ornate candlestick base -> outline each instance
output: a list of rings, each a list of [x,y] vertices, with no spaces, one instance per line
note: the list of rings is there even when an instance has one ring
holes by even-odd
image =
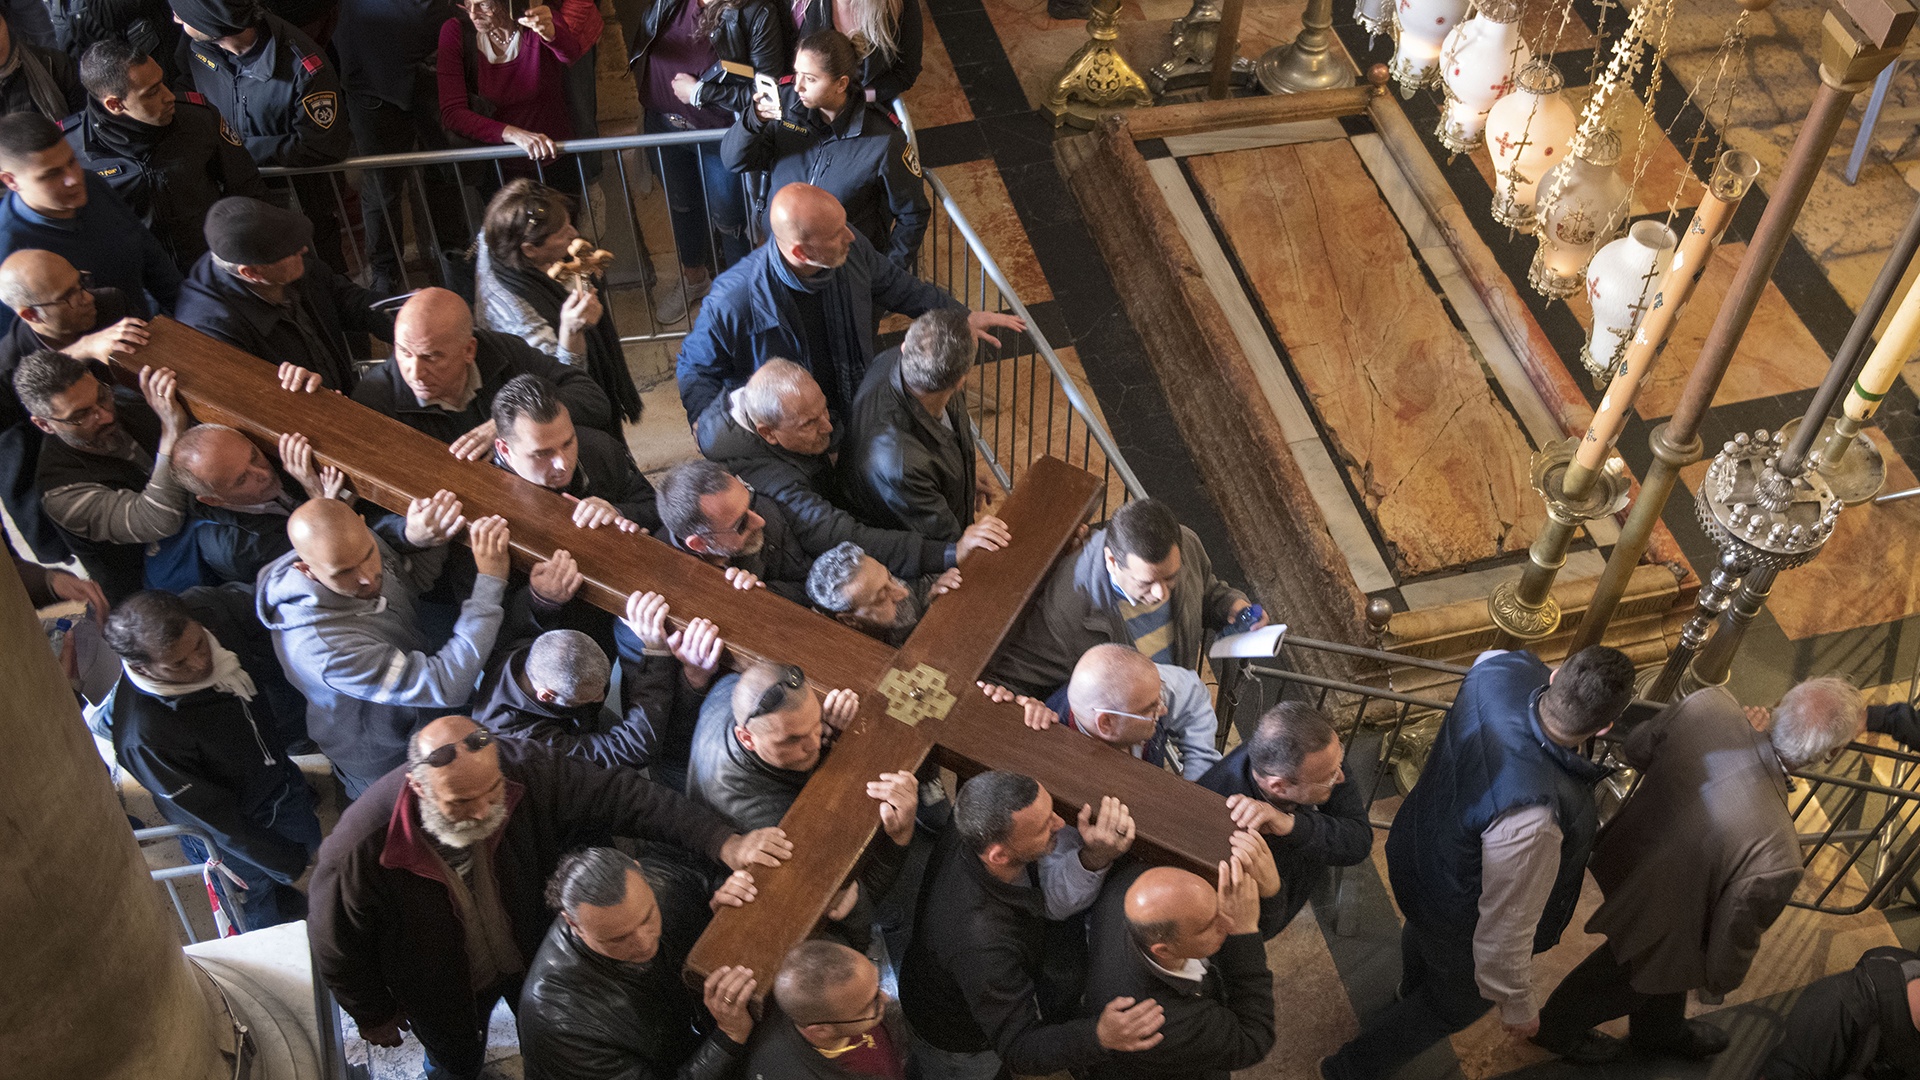
[[[1221,0],[1196,0],[1188,14],[1173,21],[1170,31],[1171,53],[1168,59],[1148,71],[1146,81],[1156,96],[1208,86],[1211,81],[1218,26],[1221,20]],[[1236,55],[1233,59],[1232,86],[1249,89],[1256,81],[1254,62]]]
[[[1332,0],[1309,0],[1302,19],[1302,31],[1292,42],[1274,47],[1262,56],[1256,66],[1260,83],[1269,95],[1354,86],[1357,78],[1350,65],[1332,51],[1330,35]]]
[[[1712,461],[1696,497],[1696,515],[1704,530],[1721,550],[1720,564],[1698,595],[1695,614],[1683,628],[1680,639],[1646,696],[1657,703],[1670,700],[1713,627],[1751,572],[1766,571],[1758,594],[1763,600],[1774,574],[1809,562],[1829,538],[1842,505],[1819,473],[1811,472],[1787,478],[1775,468],[1785,441],[1781,434],[1763,431],[1737,434]],[[1744,619],[1723,625],[1713,644],[1715,654],[1730,663],[1732,649],[1759,606],[1755,603]],[[1699,685],[1711,685],[1725,679],[1724,668],[1716,679],[1710,672],[1697,672]]]
[[[1076,51],[1055,79],[1045,108],[1052,115],[1056,127],[1066,124],[1091,129],[1102,113],[1119,107],[1151,105],[1152,97],[1145,83],[1116,49],[1119,0],[1095,0],[1087,22],[1090,40]]]
[[[1488,598],[1490,617],[1505,636],[1520,643],[1536,641],[1553,633],[1559,627],[1561,612],[1550,591],[1576,530],[1585,521],[1619,512],[1628,499],[1629,481],[1620,458],[1614,457],[1597,473],[1585,492],[1575,495],[1565,489],[1566,474],[1581,441],[1576,437],[1542,448],[1532,458],[1532,484],[1547,506],[1549,521],[1529,550],[1530,563],[1520,579],[1501,583]]]
[[[1868,437],[1859,431],[1859,425],[1844,418],[1829,417],[1822,425],[1814,440],[1816,451],[1810,455],[1808,464],[1819,473],[1843,504],[1851,506],[1869,502],[1885,486],[1886,466],[1881,453]],[[1781,436],[1789,442],[1804,420],[1795,418],[1781,429]],[[1851,430],[1840,431],[1843,426]]]

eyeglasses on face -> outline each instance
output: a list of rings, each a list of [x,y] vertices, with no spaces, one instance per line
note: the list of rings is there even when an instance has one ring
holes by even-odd
[[[776,712],[783,706],[788,694],[799,691],[805,684],[805,675],[800,667],[793,665],[784,665],[780,677],[763,692],[755,708],[748,716],[748,720]]]
[[[871,1023],[881,1018],[885,1010],[886,998],[884,990],[876,990],[873,1000],[869,1003],[867,1014],[860,1017],[848,1019],[817,1022],[806,1026],[835,1026]]]
[[[463,746],[471,753],[477,753],[494,742],[492,734],[484,729],[480,729],[459,740],[441,745],[429,752],[423,759],[424,763],[433,768],[443,768],[449,765],[455,760],[459,748]]]
[[[66,417],[42,417],[50,423],[71,427],[76,427],[88,421],[96,412],[103,411],[111,404],[113,396],[112,386],[100,381],[97,390],[95,403],[84,408],[77,412]]]
[[[80,271],[75,285],[62,292],[57,296],[48,300],[36,302],[32,307],[71,306],[83,295],[91,292],[93,285],[93,277],[90,272]]]

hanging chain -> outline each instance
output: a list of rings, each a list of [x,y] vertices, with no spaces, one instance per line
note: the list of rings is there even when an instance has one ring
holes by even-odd
[[[1667,224],[1671,227],[1679,211],[1679,203],[1690,182],[1699,183],[1697,167],[1701,146],[1709,140],[1707,130],[1711,124],[1716,132],[1715,159],[1724,146],[1735,95],[1741,83],[1741,79],[1727,80],[1727,74],[1733,60],[1746,55],[1750,40],[1747,26],[1752,12],[1744,10],[1724,36],[1716,56],[1712,88],[1700,106],[1701,118],[1688,145],[1687,164],[1667,205]],[[1717,124],[1712,120],[1715,103],[1721,103],[1721,117]],[[1677,114],[1668,131],[1670,140],[1672,128],[1679,126],[1680,118]]]

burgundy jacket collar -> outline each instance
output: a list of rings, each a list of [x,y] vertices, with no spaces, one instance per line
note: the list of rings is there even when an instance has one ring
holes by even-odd
[[[418,800],[410,785],[403,783],[391,815],[379,861],[383,868],[405,870],[442,884],[447,884],[443,871],[444,862],[436,853],[419,817]],[[505,780],[505,798],[509,818],[526,791],[523,785],[509,778]],[[490,853],[496,850],[505,831],[505,823],[487,841]]]

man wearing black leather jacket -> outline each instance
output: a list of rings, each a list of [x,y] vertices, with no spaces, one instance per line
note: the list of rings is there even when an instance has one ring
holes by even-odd
[[[518,1021],[525,1080],[716,1080],[733,1075],[755,1023],[747,1009],[755,984],[750,968],[723,966],[707,977],[700,1000],[696,1000],[679,977],[686,957],[718,905],[740,906],[752,899],[754,886],[747,871],[730,875],[709,902],[706,875],[688,862],[650,851],[644,864],[613,848],[595,846],[566,857],[547,886],[547,900],[559,912],[534,959],[520,997]]]

